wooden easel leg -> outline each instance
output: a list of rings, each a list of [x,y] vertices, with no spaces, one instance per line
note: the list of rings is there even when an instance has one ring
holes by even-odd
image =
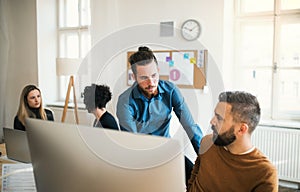
[[[64,122],[66,117],[66,114],[68,106],[70,94],[72,83],[73,78],[74,77],[70,76],[68,87],[67,93],[66,95],[64,108],[62,117],[61,122]]]
[[[74,112],[75,116],[76,124],[79,124],[78,109],[76,96],[75,91],[74,77],[72,76],[70,76],[68,87],[67,93],[66,96],[64,108],[62,117],[61,122],[64,122],[65,120],[68,107],[69,100],[70,96],[71,88],[73,89],[73,98],[74,102],[73,100],[75,106],[74,107]]]
[[[72,78],[73,93],[73,98],[74,102],[73,100],[75,106],[74,107],[75,119],[77,124],[79,124],[78,112],[77,101],[75,91],[74,78]]]

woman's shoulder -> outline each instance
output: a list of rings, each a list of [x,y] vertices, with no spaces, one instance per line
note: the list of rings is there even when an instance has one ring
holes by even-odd
[[[44,109],[47,114],[51,114],[49,113],[53,114],[53,111],[49,108],[44,108]]]
[[[54,120],[54,112],[49,108],[44,108],[45,113],[46,113],[48,121],[49,120]]]
[[[113,129],[117,130],[119,129],[117,120],[110,112],[106,111],[101,117],[100,119],[101,123],[104,127]]]
[[[18,115],[15,115],[14,120],[14,126],[21,123],[19,119]]]
[[[15,115],[14,120],[14,121],[19,120],[18,115]]]
[[[106,111],[102,116],[106,118],[110,118],[115,119],[114,114],[113,116],[110,112]]]
[[[14,129],[21,130],[25,131],[25,127],[21,122],[19,119],[18,115],[16,115],[14,119],[14,126],[13,124],[14,128]]]

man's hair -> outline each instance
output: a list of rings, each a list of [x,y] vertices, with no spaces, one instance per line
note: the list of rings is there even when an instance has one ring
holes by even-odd
[[[105,85],[99,85],[93,84],[90,86],[86,86],[84,90],[84,103],[86,106],[86,110],[87,108],[88,112],[91,112],[98,107],[99,108],[105,108],[107,103],[111,100],[112,96],[112,94],[109,87]]]
[[[150,63],[154,60],[157,65],[157,60],[154,54],[150,48],[144,46],[140,46],[142,47],[139,47],[137,52],[133,53],[129,58],[129,62],[134,75],[136,75],[137,71],[136,70],[136,65],[146,65]]]
[[[257,125],[258,125],[260,118],[261,112],[259,104],[257,98],[249,93],[238,91],[232,92],[228,91],[230,92],[224,92],[220,93],[219,98],[219,102],[225,102],[229,103],[232,107],[231,112],[233,116],[233,120],[236,122],[243,122],[247,124],[249,128],[249,133],[252,133]]]

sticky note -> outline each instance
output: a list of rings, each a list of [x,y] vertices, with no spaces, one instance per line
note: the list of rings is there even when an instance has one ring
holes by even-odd
[[[184,59],[189,59],[189,54],[188,53],[184,53]]]
[[[174,61],[172,60],[169,61],[169,66],[172,67],[174,66]]]
[[[196,64],[196,59],[194,58],[190,58],[190,63],[192,64]]]

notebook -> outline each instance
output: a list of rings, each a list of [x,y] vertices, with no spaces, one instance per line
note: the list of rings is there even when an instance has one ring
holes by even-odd
[[[30,153],[28,145],[27,136],[26,132],[24,131],[13,129],[7,128],[3,128],[4,138],[5,145],[6,149],[7,158],[13,160],[22,162],[26,163],[30,163],[31,162]]]

